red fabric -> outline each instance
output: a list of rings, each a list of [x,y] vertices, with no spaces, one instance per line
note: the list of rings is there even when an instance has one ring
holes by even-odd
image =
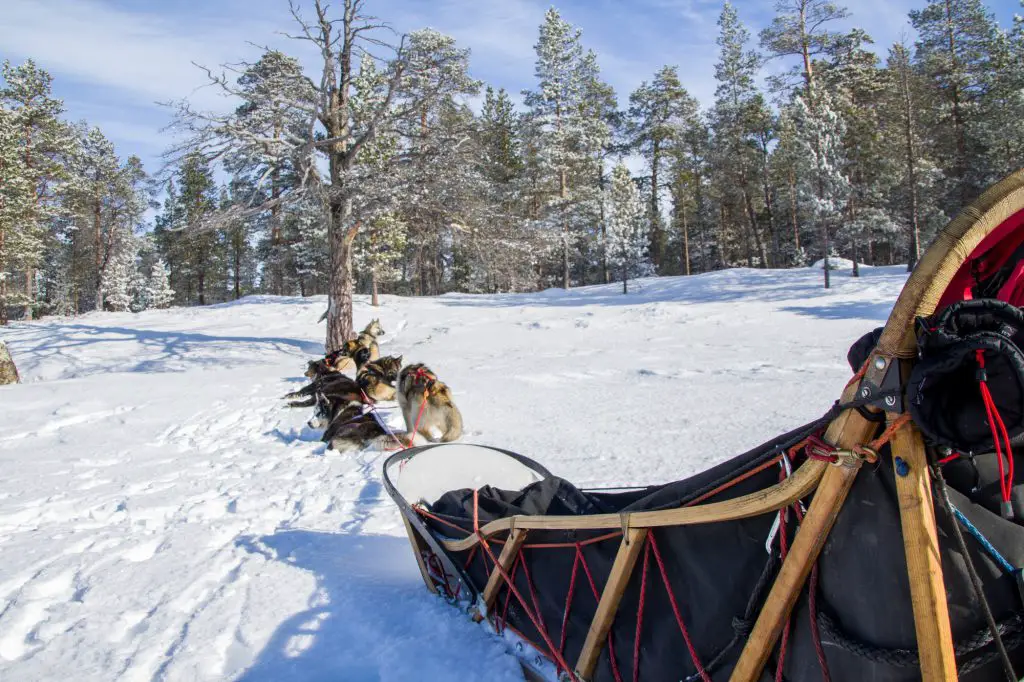
[[[974,250],[953,278],[940,300],[936,312],[940,311],[951,304],[965,299],[965,295],[976,282],[975,276],[982,280],[1000,268],[1024,241],[1024,209],[1011,216],[989,234]],[[1024,278],[1010,279],[1015,282],[1013,293],[1009,295],[1015,299],[1004,299],[1001,291],[999,298],[1015,305],[1024,304]]]
[[[1009,279],[1000,290],[997,296],[1000,300],[1006,301],[1016,306],[1020,306],[1024,297],[1024,260],[1017,263]]]

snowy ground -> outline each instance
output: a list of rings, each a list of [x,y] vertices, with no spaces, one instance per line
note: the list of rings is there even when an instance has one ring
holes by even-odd
[[[278,396],[300,385],[305,360],[321,352],[323,299],[251,297],[234,304],[137,314],[103,314],[15,325],[3,331],[26,383],[0,391],[0,680],[244,680],[248,682],[291,680],[518,680],[518,666],[486,631],[455,613],[423,588],[396,511],[382,488],[377,453],[345,457],[327,451],[305,424],[309,411],[285,409]],[[726,271],[697,277],[642,280],[628,297],[619,285],[511,296],[450,295],[431,299],[383,298],[384,351],[429,364],[453,389],[468,428],[464,441],[498,445],[530,456],[580,485],[645,484],[682,478],[825,412],[850,374],[844,359],[849,343],[884,320],[905,278],[901,268],[864,269],[860,280],[836,273],[829,293],[820,288],[820,271]],[[357,326],[378,313],[361,301],[355,310]]]

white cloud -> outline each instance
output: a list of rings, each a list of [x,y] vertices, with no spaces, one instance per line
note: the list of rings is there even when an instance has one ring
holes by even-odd
[[[95,0],[48,0],[45,4],[34,0],[5,0],[0,31],[0,44],[5,55],[15,59],[30,57],[52,72],[74,77],[85,83],[116,88],[132,99],[150,102],[188,96],[196,98],[202,105],[217,106],[219,98],[211,89],[197,89],[205,82],[202,73],[193,65],[193,61],[212,65],[237,59],[252,49],[244,43],[245,38],[256,39],[267,32],[266,27],[238,22],[230,26],[202,23],[189,24],[166,14],[118,10]]]

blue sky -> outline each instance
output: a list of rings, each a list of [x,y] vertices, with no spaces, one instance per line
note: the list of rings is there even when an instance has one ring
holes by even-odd
[[[204,84],[203,75],[191,62],[210,65],[256,58],[260,50],[252,44],[280,47],[313,66],[316,58],[302,44],[279,35],[293,26],[284,0],[3,0],[3,18],[0,22],[0,57],[19,62],[30,56],[55,76],[55,94],[64,99],[69,118],[84,119],[98,126],[116,143],[120,155],[139,154],[149,170],[156,171],[170,138],[159,130],[168,122],[168,111],[155,102],[188,96],[203,107],[222,108],[226,103]],[[585,45],[597,51],[603,73],[625,103],[628,93],[663,64],[678,64],[684,85],[706,105],[714,91],[713,70],[720,0],[565,0],[555,3],[566,19],[583,29]],[[532,84],[536,31],[551,0],[368,0],[368,9],[402,31],[428,26],[449,34],[471,50],[473,76],[516,93]],[[924,0],[850,0],[851,22],[868,30],[880,51],[903,35],[913,39],[906,12],[924,4]],[[771,20],[773,2],[766,0],[733,0],[753,36]],[[995,0],[988,4],[1005,26],[1019,8],[1018,0]]]

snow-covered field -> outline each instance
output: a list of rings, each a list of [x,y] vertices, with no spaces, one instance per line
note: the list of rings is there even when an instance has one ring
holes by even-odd
[[[305,360],[321,352],[323,299],[251,297],[234,304],[133,314],[100,314],[14,325],[0,333],[8,341],[25,383],[0,389],[0,680],[237,680],[452,681],[521,679],[517,664],[491,635],[427,593],[419,577],[398,514],[381,486],[379,452],[342,457],[326,450],[306,424],[310,412],[285,408],[279,396],[300,386]],[[466,421],[465,441],[498,445],[529,456],[580,485],[646,484],[682,478],[825,412],[848,379],[845,351],[860,334],[883,322],[905,279],[903,268],[864,268],[858,281],[838,272],[828,293],[820,288],[821,271],[725,271],[696,277],[641,280],[626,297],[618,284],[536,294],[408,299],[385,296],[379,311],[357,302],[357,327],[379,313],[386,331],[381,352],[427,363],[452,389]]]

